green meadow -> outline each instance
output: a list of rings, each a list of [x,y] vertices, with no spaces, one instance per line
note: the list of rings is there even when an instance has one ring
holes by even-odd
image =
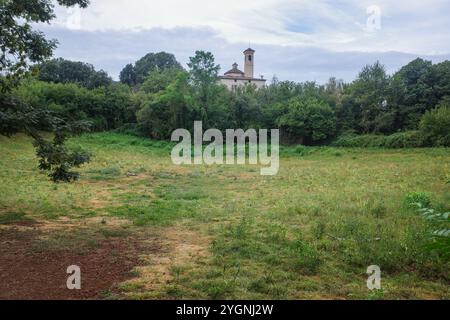
[[[11,227],[19,233],[30,228],[41,229],[44,236],[31,245],[29,250],[80,249],[90,250],[100,242],[112,239],[133,239],[159,249],[140,251],[140,263],[131,271],[129,279],[102,293],[102,297],[109,299],[444,299],[450,299],[450,265],[448,260],[428,248],[430,223],[404,202],[409,193],[419,192],[429,199],[433,208],[442,212],[450,210],[450,152],[449,148],[409,149],[399,150],[315,147],[281,147],[280,172],[275,176],[260,176],[260,166],[247,165],[181,166],[173,165],[170,158],[172,144],[112,133],[95,133],[71,139],[68,145],[81,147],[93,154],[92,162],[78,169],[81,174],[80,181],[68,184],[54,184],[38,168],[31,140],[22,134],[10,138],[0,137],[0,231]],[[382,289],[373,291],[368,290],[366,269],[371,265],[379,265],[382,273]]]

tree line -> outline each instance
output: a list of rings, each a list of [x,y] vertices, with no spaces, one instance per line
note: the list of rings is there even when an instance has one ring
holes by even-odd
[[[126,65],[120,74],[120,82],[115,82],[103,71],[97,71],[89,64],[58,59],[50,60],[36,66],[36,76],[27,77],[14,91],[15,96],[40,109],[48,110],[67,121],[82,120],[90,121],[92,130],[118,130],[156,139],[170,139],[171,133],[178,128],[192,129],[194,120],[203,120],[204,127],[224,130],[228,128],[280,128],[282,142],[287,144],[360,146],[397,147],[450,146],[450,61],[445,61],[437,64],[418,58],[408,64],[392,75],[388,75],[383,65],[378,62],[364,67],[353,82],[347,83],[332,77],[326,84],[321,85],[314,82],[297,83],[290,81],[279,81],[275,76],[265,88],[258,89],[250,84],[230,91],[216,81],[221,67],[215,63],[214,57],[210,52],[198,51],[190,59],[187,70],[183,69],[173,54],[162,52],[148,54],[134,63]]]

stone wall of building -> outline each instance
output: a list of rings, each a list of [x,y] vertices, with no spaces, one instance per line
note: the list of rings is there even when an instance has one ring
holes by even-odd
[[[224,85],[230,90],[238,86],[242,86],[246,85],[253,84],[259,89],[265,86],[265,80],[254,79],[250,80],[240,79],[232,79],[220,78],[218,82]]]

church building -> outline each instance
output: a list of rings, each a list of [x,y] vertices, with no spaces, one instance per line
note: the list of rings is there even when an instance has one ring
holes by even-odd
[[[219,83],[225,85],[228,89],[233,90],[239,86],[248,85],[254,85],[258,88],[261,88],[265,86],[266,81],[263,77],[257,78],[254,77],[254,58],[255,50],[249,48],[244,51],[245,62],[244,63],[244,72],[238,69],[238,64],[234,63],[231,70],[227,71],[224,75],[219,77]]]

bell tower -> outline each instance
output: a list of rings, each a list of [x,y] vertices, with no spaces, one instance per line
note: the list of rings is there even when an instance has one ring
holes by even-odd
[[[249,78],[253,78],[254,76],[254,56],[255,50],[248,48],[248,49],[244,51],[245,61],[244,66],[244,70],[245,76]]]

